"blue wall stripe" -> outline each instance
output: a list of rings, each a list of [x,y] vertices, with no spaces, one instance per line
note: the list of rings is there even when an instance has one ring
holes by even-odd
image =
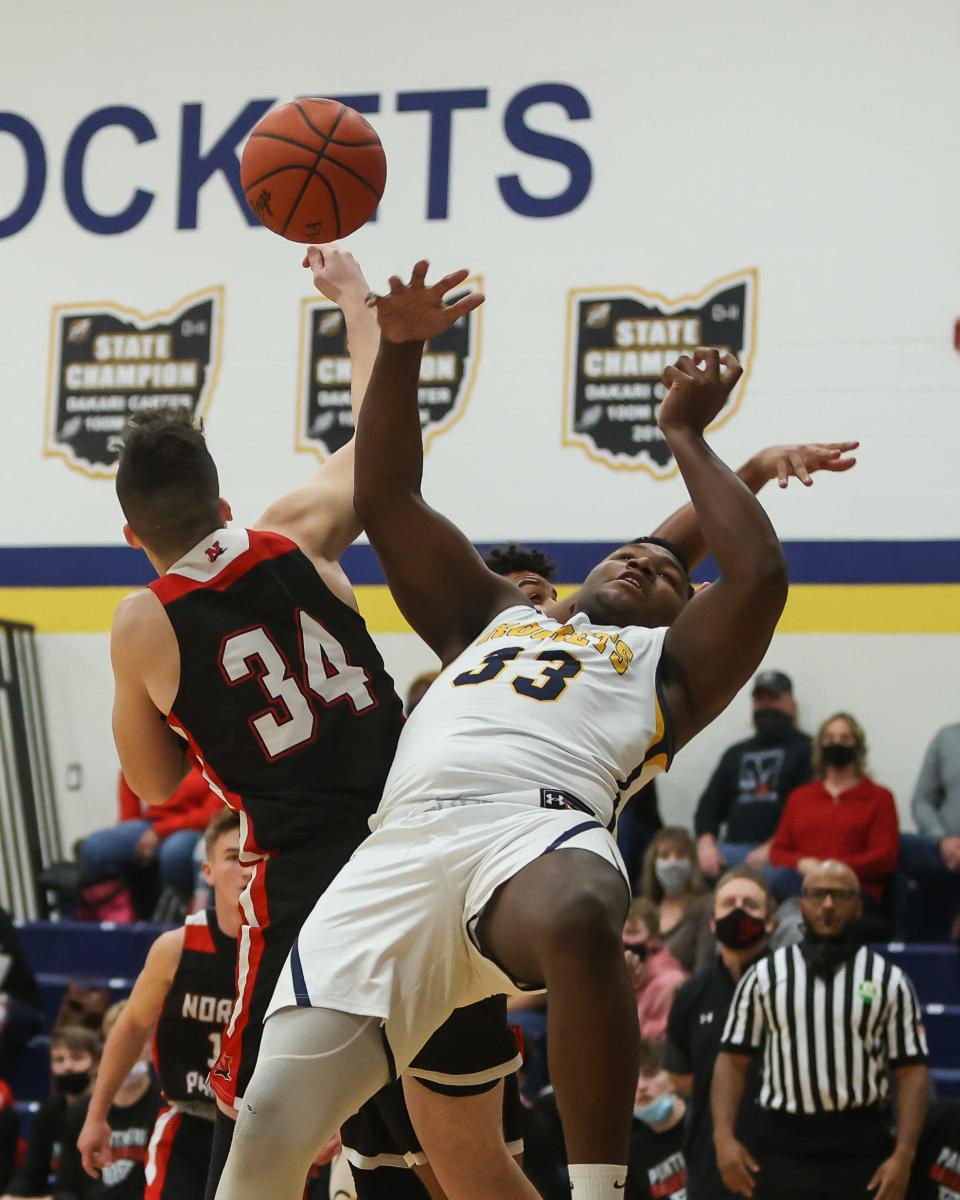
[[[793,582],[800,584],[960,584],[960,540],[879,541],[793,541],[784,543]],[[125,546],[0,546],[0,587],[118,587],[143,585],[155,576],[144,554]],[[566,583],[578,582],[615,544],[603,542],[557,542],[539,541],[527,543],[543,549],[558,565],[557,579]],[[357,586],[383,584],[383,575],[371,547],[357,544],[346,551],[343,562],[348,575]],[[709,562],[697,574],[700,579],[712,577]],[[490,543],[477,544],[482,552],[490,548]]]

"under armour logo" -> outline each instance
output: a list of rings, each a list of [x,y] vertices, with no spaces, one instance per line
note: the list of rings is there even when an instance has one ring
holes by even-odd
[[[707,1013],[700,1013],[699,1020],[701,1025],[712,1023],[714,1019],[714,1012],[709,1012]]]
[[[205,553],[211,563],[215,562],[218,558],[226,552],[219,541],[215,541],[211,546],[205,548]]]

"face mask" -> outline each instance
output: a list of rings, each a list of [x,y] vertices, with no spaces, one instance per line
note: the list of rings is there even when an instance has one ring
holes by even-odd
[[[715,935],[722,945],[733,950],[745,949],[754,946],[766,936],[765,921],[753,915],[741,907],[737,907],[715,921]]]
[[[655,874],[657,879],[667,896],[675,896],[684,891],[690,880],[693,865],[688,861],[663,858],[657,858],[655,862]]]
[[[820,935],[810,926],[805,924],[805,935],[801,947],[808,966],[813,973],[828,979],[843,965],[853,959],[862,945],[868,940],[864,935],[861,918],[854,918],[835,934],[828,936]]]
[[[663,1124],[672,1116],[674,1107],[672,1094],[667,1093],[658,1097],[646,1105],[642,1106],[636,1105],[633,1110],[634,1118],[651,1126],[655,1126]]]
[[[91,1071],[75,1071],[63,1073],[53,1076],[53,1087],[56,1092],[65,1096],[75,1096],[80,1095],[89,1087],[91,1080]]]
[[[649,948],[646,942],[634,941],[630,941],[625,938],[623,941],[623,948],[636,956],[642,961],[646,961],[649,954]]]
[[[856,757],[856,748],[840,743],[829,743],[821,746],[820,753],[822,762],[829,767],[843,768],[853,763]]]
[[[131,1084],[137,1082],[146,1076],[149,1072],[150,1068],[150,1064],[143,1060],[137,1060],[126,1077],[126,1083]]]
[[[793,721],[790,715],[777,709],[768,708],[756,711],[753,715],[753,722],[759,740],[764,743],[773,744],[785,741],[793,729]]]

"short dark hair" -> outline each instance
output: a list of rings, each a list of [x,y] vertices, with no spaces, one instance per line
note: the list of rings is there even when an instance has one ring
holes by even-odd
[[[639,1049],[639,1075],[649,1077],[655,1075],[664,1069],[663,1058],[665,1043],[664,1039],[641,1038]]]
[[[501,546],[493,547],[483,558],[489,569],[498,575],[505,576],[514,572],[529,571],[540,575],[551,583],[555,579],[557,564],[540,550],[513,543],[509,543]]]
[[[241,822],[240,813],[225,806],[212,818],[204,833],[204,844],[205,855],[208,861],[219,838],[229,832],[240,829]]]
[[[116,479],[117,496],[128,523],[140,539],[151,549],[162,554],[184,552],[221,523],[218,506],[219,482],[217,469],[206,445],[202,428],[195,425],[189,415],[181,410],[149,410],[135,414],[124,429]]]
[[[102,1042],[97,1033],[82,1026],[68,1025],[56,1030],[52,1033],[49,1044],[50,1050],[62,1047],[72,1055],[89,1054],[93,1062],[99,1062],[101,1056]]]

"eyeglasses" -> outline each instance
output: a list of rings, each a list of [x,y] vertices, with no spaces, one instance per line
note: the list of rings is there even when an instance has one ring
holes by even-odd
[[[822,904],[829,898],[835,903],[850,902],[856,899],[860,893],[851,889],[823,887],[803,889],[803,898],[815,904]]]

